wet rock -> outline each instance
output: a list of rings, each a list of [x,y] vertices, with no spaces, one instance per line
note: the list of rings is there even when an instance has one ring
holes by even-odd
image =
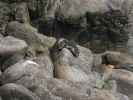
[[[36,95],[29,90],[27,89],[23,86],[11,83],[10,84],[6,84],[0,87],[0,95],[1,95],[3,100],[40,100]]]
[[[1,47],[0,51],[0,55],[3,56],[12,55],[16,53],[23,52],[26,47],[27,49],[27,45],[25,41],[19,39],[9,36],[6,37],[2,39],[1,38],[0,45],[0,49]]]
[[[83,81],[87,80],[88,76],[86,76],[90,74],[93,62],[93,55],[89,49],[82,47],[78,46],[79,51],[79,55],[78,57],[74,57],[70,50],[66,48],[63,48],[61,51],[57,49],[53,49],[53,57],[52,55],[55,67],[54,72],[56,78],[67,79],[67,80],[76,81]]]

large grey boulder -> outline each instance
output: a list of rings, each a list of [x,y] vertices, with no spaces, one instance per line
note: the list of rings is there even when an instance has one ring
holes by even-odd
[[[11,22],[7,25],[6,30],[7,35],[13,36],[20,39],[25,40],[29,46],[27,51],[27,55],[31,57],[39,56],[37,55],[41,53],[46,53],[48,52],[48,48],[51,48],[54,44],[56,41],[56,39],[55,38],[46,36],[41,34],[37,32],[37,29],[33,27],[29,24],[25,23],[20,23],[16,21],[12,21],[14,22]]]
[[[53,46],[56,40],[55,38],[49,37],[43,35],[38,33],[36,28],[35,28],[28,24],[23,24],[16,21],[12,22],[10,22],[7,26],[6,31],[7,35],[13,36],[20,39],[25,40],[28,44],[37,46],[39,47],[41,45],[45,47],[49,47]]]
[[[38,29],[36,29],[30,25],[28,24],[23,24],[16,21],[15,21],[8,23],[8,24],[6,28],[6,34],[12,36],[17,37],[15,38],[19,38],[26,41],[29,45],[30,44],[33,42],[34,44],[34,42],[38,42],[38,38],[36,38],[37,30]]]
[[[34,88],[38,86],[38,84],[36,84],[37,81],[37,83],[41,80],[45,81],[45,78],[53,78],[53,71],[54,67],[52,62],[49,56],[47,55],[40,55],[42,56],[31,58],[27,58],[30,60],[21,60],[16,63],[12,65],[8,66],[8,68],[6,68],[0,77],[1,82],[2,84],[11,83],[15,83],[23,85],[28,88]],[[40,82],[39,84],[41,84]]]
[[[2,57],[3,61],[2,59],[1,66],[1,70],[4,71],[9,67],[12,65],[13,65],[21,60],[23,60],[25,57],[25,53],[26,51],[18,53],[5,57]]]
[[[26,81],[30,81],[37,77],[37,76],[40,77],[38,76],[45,78],[45,76],[44,71],[39,69],[40,66],[36,63],[30,60],[22,61],[24,60],[22,60],[6,69],[3,73],[1,77],[1,80],[2,84],[9,83],[14,83],[18,81],[21,83],[26,83]],[[30,83],[29,85],[31,85]]]
[[[47,76],[45,77],[53,77],[54,75],[53,71],[54,73],[54,66],[52,61],[50,57],[50,55],[45,55],[47,54],[44,55],[43,53],[42,55],[37,57],[32,58],[30,59],[40,65],[40,70],[43,70],[45,75]]]
[[[27,47],[28,46],[26,42],[22,40],[9,36],[6,37],[0,40],[0,49],[1,47],[0,51],[0,55],[3,56],[12,55],[18,53],[23,52]]]
[[[6,84],[0,87],[0,94],[3,100],[40,100],[36,95],[26,88],[24,86],[11,83],[10,84]]]

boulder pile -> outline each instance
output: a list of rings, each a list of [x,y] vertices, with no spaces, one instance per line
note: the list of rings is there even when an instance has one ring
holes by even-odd
[[[133,38],[132,34],[133,30],[132,5],[133,4],[132,0],[0,0],[0,100],[133,100],[133,58],[132,51],[133,47],[132,44]]]

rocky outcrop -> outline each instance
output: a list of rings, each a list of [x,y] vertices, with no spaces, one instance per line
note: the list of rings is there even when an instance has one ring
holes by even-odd
[[[6,55],[9,56],[7,55],[12,55],[16,53],[23,52],[24,50],[25,49],[26,49],[28,45],[27,45],[25,41],[18,39],[17,39],[13,37],[8,36],[4,38],[3,38],[0,43],[0,49],[1,47],[0,52],[1,57],[3,54],[4,56]]]
[[[126,50],[126,45],[129,37],[131,41],[130,36],[132,32],[131,27],[127,25],[132,23],[132,0],[0,0],[0,100],[129,100],[133,100],[133,91],[132,87],[133,83],[133,59]],[[100,54],[92,53],[95,52],[102,52],[109,49],[117,50],[121,51],[125,51],[125,53],[120,52],[108,51]],[[132,43],[133,42],[129,41],[129,47],[132,47]]]
[[[47,37],[38,33],[37,29],[28,24],[23,24],[16,21],[17,22],[11,22],[7,25],[6,30],[7,35],[13,36],[20,39],[24,40],[29,44],[35,44],[40,45],[38,44],[51,47],[54,43],[56,41],[55,39],[51,37],[52,38],[48,37]]]
[[[105,80],[109,80],[111,79],[116,80],[117,84],[117,90],[121,93],[123,93],[127,95],[131,100],[133,99],[132,94],[133,88],[132,90],[133,78],[133,74],[132,70],[133,72],[132,62],[133,58],[127,54],[118,52],[114,52],[108,51],[102,54],[101,55],[101,59],[102,59],[101,63],[99,63],[95,65],[96,67],[94,68],[96,72],[102,73],[103,79]],[[100,55],[97,56],[99,57],[95,57],[95,59],[100,57]],[[104,64],[106,65],[101,65]]]
[[[27,89],[23,86],[11,83],[9,84],[7,84],[1,87],[0,88],[0,92],[1,90],[0,95],[2,96],[3,100],[14,100],[12,99],[19,100],[40,100],[36,95]]]
[[[28,60],[26,61],[21,61],[17,63],[14,65],[13,65],[5,70],[2,75],[1,78],[1,80],[2,84],[9,83],[13,83],[18,81],[22,79],[23,79],[22,83],[23,81],[25,83],[25,81],[23,80],[27,79],[29,76],[29,79],[33,77],[35,77],[33,76],[38,74],[36,73],[45,74],[40,71],[42,70],[39,70],[39,66],[40,68],[39,64],[36,63],[32,61]],[[21,68],[20,66],[21,64]]]

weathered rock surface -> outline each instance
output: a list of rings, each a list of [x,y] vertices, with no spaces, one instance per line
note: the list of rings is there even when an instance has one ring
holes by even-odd
[[[0,94],[3,100],[40,100],[36,95],[29,90],[27,89],[23,86],[11,83],[10,84],[6,84],[0,87]]]
[[[13,36],[17,38],[23,39],[24,40],[29,44],[36,42],[38,42],[38,38],[36,38],[37,30],[38,29],[33,28],[31,25],[27,24],[23,24],[16,21],[14,22],[10,22],[7,27],[6,30],[7,35]]]
[[[44,96],[44,93],[46,93],[46,91],[50,91],[49,92],[51,93],[46,95],[50,95],[51,94],[60,100],[59,98],[63,99],[61,100],[69,99],[76,100],[74,99],[79,100],[97,100],[101,99],[102,100],[106,100],[108,98],[111,100],[117,100],[117,99],[119,100],[120,99],[120,95],[119,97],[117,93],[116,95],[117,95],[116,97],[112,95],[114,94],[105,90],[100,90],[93,88],[89,87],[89,85],[84,83],[83,84],[81,83],[72,83],[68,81],[54,80],[49,80],[47,84],[48,84],[47,87],[48,90],[47,90],[46,90],[46,86],[44,89],[44,86],[41,85],[39,89],[39,90],[34,91],[38,94],[38,93],[42,93],[41,98],[46,98],[46,96]],[[53,96],[49,96],[51,97],[47,99],[50,100],[55,100],[51,98]]]
[[[4,71],[5,70],[12,65],[13,65],[21,60],[23,60],[25,55],[25,52],[20,52],[22,53],[17,53],[10,56],[4,57],[1,58],[1,62],[2,60],[1,65],[1,70]]]
[[[70,82],[70,81],[45,77],[46,74],[44,73],[43,69],[39,64],[41,65],[37,59],[34,60],[38,63],[28,60],[26,61],[21,61],[14,65],[6,69],[3,73],[1,77],[2,84],[13,83],[21,84],[22,85],[26,87],[34,93],[42,100],[46,99],[47,100],[66,100],[70,99],[75,100],[98,100],[96,99],[107,100],[105,99],[109,98],[109,100],[121,100],[122,97],[124,99],[122,100],[127,100],[129,99],[125,96],[118,93],[115,93],[115,95],[107,90],[101,90],[91,87],[90,83],[91,84],[94,84],[92,85],[93,87],[95,83],[91,83],[91,81],[85,82],[82,81],[81,83]],[[7,95],[11,96],[8,91],[14,91],[14,87],[11,86],[13,85],[8,85],[10,86],[8,90],[8,88],[5,88],[5,94],[2,94],[2,98],[3,96],[6,100]],[[18,92],[24,97],[28,98],[29,96],[28,92],[24,92],[26,94],[23,94],[23,90],[24,89],[18,90],[20,89],[15,90]],[[19,98],[18,95],[13,94],[17,97],[15,98]],[[7,85],[5,85],[1,87],[3,92],[3,87]],[[83,71],[80,69],[79,72],[81,70],[81,75]],[[73,74],[72,72],[70,75]],[[42,67],[47,67],[45,66],[44,66]],[[69,78],[68,75],[67,78]],[[39,100],[37,99],[36,99],[34,100]],[[85,47],[84,49],[86,50]],[[66,74],[67,76],[67,71]],[[70,78],[71,80],[71,75]],[[80,48],[82,48],[81,46]],[[82,55],[81,53],[80,55]],[[72,57],[72,54],[71,55]]]
[[[23,24],[16,21],[17,22],[10,22],[7,27],[6,30],[7,35],[13,36],[17,38],[19,38],[26,41],[28,44],[33,45],[38,45],[38,48],[40,44],[41,45],[48,47],[46,46],[50,47],[55,43],[56,39],[51,37],[50,38],[40,34],[37,32],[37,29],[28,24]]]
[[[101,99],[102,100],[107,100],[105,99],[109,98],[109,100],[121,100],[122,96],[124,100],[128,100],[128,99],[129,98],[125,96],[121,94],[121,96],[119,93],[115,93],[115,95],[111,92],[110,92],[107,90],[100,90],[95,88],[91,88],[89,84],[87,83],[77,83],[73,82],[75,83],[69,81],[57,79],[41,79],[43,80],[35,81],[35,82],[37,86],[36,88],[31,88],[32,91],[38,95],[41,99],[42,100],[44,99],[49,100],[70,100],[68,99],[76,100],[74,99],[79,100],[97,100]],[[126,99],[124,98],[128,98]]]
[[[0,45],[0,49],[1,47],[0,52],[1,57],[2,55],[7,56],[8,55],[12,55],[16,53],[23,52],[26,47],[27,49],[27,45],[25,41],[19,39],[9,36],[6,37],[2,39],[1,38]]]
[[[54,73],[54,66],[52,61],[49,55],[41,55],[41,56],[33,58],[30,59],[40,65],[40,70],[43,70],[45,75],[47,76],[45,77],[53,77],[54,75],[53,71]]]
[[[118,69],[116,69],[112,71],[112,76],[111,76],[113,80],[114,78],[117,82],[118,86],[118,91],[128,96],[129,96],[130,99],[133,100],[132,91],[133,93],[133,73],[129,71]]]
[[[40,66],[36,63],[32,61],[28,60],[26,61],[21,61],[17,63],[6,69],[3,73],[1,77],[1,80],[2,84],[9,83],[14,83],[20,80],[20,82],[22,78],[24,79],[22,82],[26,82],[25,81],[23,81],[27,79],[29,79],[29,82],[30,80],[31,82],[30,78],[31,79],[35,77],[38,73],[39,76],[39,73],[42,74],[42,77],[45,77],[42,70],[39,70],[39,68]]]

